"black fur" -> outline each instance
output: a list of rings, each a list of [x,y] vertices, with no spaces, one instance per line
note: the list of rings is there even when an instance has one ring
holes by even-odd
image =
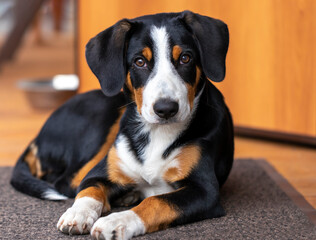
[[[94,38],[90,40],[86,47],[86,56],[87,62],[90,68],[100,81],[101,87],[105,95],[109,96],[113,96],[118,94],[124,83],[126,78],[125,71],[126,73],[126,68],[124,58],[125,58],[124,53],[126,47],[125,42],[127,41],[128,33],[131,28],[131,24],[126,20],[122,20],[113,26],[100,33]]]
[[[225,62],[229,41],[228,29],[225,23],[219,20],[186,11],[179,14],[175,13],[167,14],[165,13],[145,16],[130,20],[123,19],[113,26],[98,34],[97,36],[90,40],[86,47],[86,57],[88,65],[99,80],[103,91],[106,95],[111,96],[117,94],[122,87],[126,79],[127,68],[132,66],[126,66],[126,62],[131,63],[133,59],[130,57],[141,53],[141,47],[145,45],[151,46],[151,42],[148,36],[149,28],[152,24],[159,26],[166,24],[172,27],[172,32],[179,34],[182,43],[191,47],[198,48],[197,54],[202,53],[200,61],[204,72],[209,79],[216,82],[222,81],[225,76]],[[184,31],[184,27],[192,33],[191,38],[181,36]],[[136,75],[134,84],[136,89],[141,85]],[[127,55],[127,50],[130,43],[133,47]],[[143,74],[145,79],[149,74]],[[155,63],[151,61],[150,65]],[[197,56],[197,60],[200,56]]]
[[[182,224],[207,218],[218,217],[225,214],[219,200],[219,188],[226,180],[232,167],[234,150],[233,129],[232,118],[221,93],[217,89],[208,79],[218,82],[223,80],[225,76],[225,60],[229,41],[227,25],[218,20],[187,11],[180,13],[175,13],[151,15],[128,20],[122,20],[99,34],[88,43],[86,49],[86,58],[91,69],[99,80],[103,93],[109,97],[102,95],[101,91],[95,91],[76,96],[55,112],[48,120],[37,137],[34,141],[39,150],[38,155],[42,165],[42,170],[48,173],[41,179],[37,179],[31,175],[24,160],[27,149],[16,165],[11,182],[14,187],[27,194],[42,198],[43,189],[52,188],[69,197],[74,197],[75,193],[91,186],[105,185],[109,190],[108,197],[111,203],[135,188],[134,184],[121,185],[110,182],[108,173],[107,155],[87,174],[76,190],[69,185],[75,173],[97,153],[104,142],[111,127],[118,117],[120,107],[126,104],[126,110],[120,122],[119,134],[123,134],[129,141],[130,149],[141,164],[147,159],[142,159],[142,152],[150,140],[147,133],[138,134],[143,125],[139,118],[139,113],[136,105],[132,98],[133,94],[131,89],[125,84],[127,74],[130,73],[132,88],[137,89],[146,86],[148,79],[156,60],[154,57],[146,62],[146,67],[142,68],[135,66],[134,62],[137,57],[142,57],[142,51],[145,46],[152,48],[152,43],[149,36],[150,27],[154,25],[158,27],[163,25],[168,26],[171,46],[180,45],[184,53],[191,57],[190,62],[184,66],[171,59],[177,72],[186,83],[193,86],[196,80],[197,69],[201,69],[201,74],[195,95],[201,94],[195,113],[187,127],[180,135],[165,151],[161,157],[166,159],[174,149],[192,144],[198,146],[201,150],[201,157],[188,176],[181,180],[170,184],[176,191],[160,195],[156,197],[164,200],[179,212],[179,216],[171,225]],[[118,92],[124,87],[125,100],[123,94]]]
[[[198,46],[201,53],[208,53],[201,55],[201,61],[204,72],[209,79],[216,82],[220,82],[224,79],[226,70],[225,65],[226,54],[228,49],[229,41],[229,36],[228,29],[226,24],[219,20],[197,14],[193,14],[192,12],[187,11],[183,13],[183,18],[188,27],[191,31],[193,35],[197,40]]]
[[[197,167],[190,174],[186,179],[171,184],[177,189],[184,187],[182,191],[157,196],[177,206],[182,214],[172,225],[182,224],[207,218],[218,217],[224,215],[224,211],[219,202],[219,188],[225,182],[232,167],[234,147],[232,118],[229,111],[224,102],[223,96],[209,80],[218,82],[223,80],[225,76],[225,62],[229,39],[227,26],[222,21],[186,11],[182,13],[163,14],[151,15],[129,20],[130,27],[129,36],[125,40],[125,52],[126,58],[125,75],[130,72],[132,84],[135,89],[145,86],[155,63],[155,57],[147,62],[147,68],[139,68],[133,64],[136,58],[141,57],[144,46],[153,47],[148,34],[152,25],[158,26],[167,25],[171,46],[179,44],[183,51],[192,57],[190,63],[184,66],[174,62],[175,68],[184,81],[191,85],[195,83],[196,65],[203,70],[196,94],[203,91],[195,116],[186,130],[168,147],[162,157],[166,158],[175,148],[191,144],[196,144],[202,148],[202,156]],[[121,122],[121,128],[119,134],[124,134],[129,140],[131,149],[140,162],[145,161],[140,156],[143,149],[147,144],[149,136],[135,134],[143,123],[137,121],[137,112],[135,104],[129,104]],[[107,186],[107,176],[102,172],[95,170],[94,181],[92,172],[89,179],[91,183],[99,182]],[[124,90],[128,97],[130,96],[129,89],[125,86]],[[80,190],[89,186],[83,181]],[[107,163],[105,157],[103,165],[106,169]],[[105,78],[100,78],[101,85]],[[98,37],[91,41],[99,41]],[[106,79],[110,83],[112,79]],[[102,90],[106,92],[107,88]]]
[[[105,96],[100,90],[95,90],[90,92],[78,95],[74,97],[53,113],[44,125],[40,132],[33,142],[38,146],[38,157],[41,162],[43,172],[47,172],[42,179],[37,179],[31,175],[25,162],[24,158],[29,149],[20,157],[12,175],[11,184],[18,190],[35,197],[43,198],[43,193],[49,189],[53,189],[69,197],[74,197],[77,191],[70,186],[73,175],[98,152],[105,140],[109,130],[118,117],[120,108],[125,104],[125,98],[122,93],[110,98]]]

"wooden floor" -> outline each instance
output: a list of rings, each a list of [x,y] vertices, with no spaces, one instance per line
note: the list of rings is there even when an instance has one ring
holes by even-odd
[[[62,73],[74,73],[73,45],[72,38],[65,36],[53,36],[45,45],[39,46],[34,45],[31,41],[27,41],[19,53],[18,58],[13,62],[4,66],[0,69],[0,166],[13,166],[19,155],[31,140],[35,136],[46,119],[52,111],[38,111],[31,108],[28,104],[22,92],[16,88],[16,83],[19,79],[26,78],[34,78],[51,76]],[[316,150],[314,149],[297,146],[237,137],[236,140],[236,158],[265,158],[306,198],[308,202],[316,208]]]

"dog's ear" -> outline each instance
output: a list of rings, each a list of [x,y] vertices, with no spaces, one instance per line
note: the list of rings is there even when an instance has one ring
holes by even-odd
[[[126,77],[126,73],[125,53],[127,45],[127,38],[132,26],[132,24],[129,20],[123,19],[111,27],[105,30],[90,40],[86,46],[86,59],[89,66],[92,71],[98,79],[100,83],[102,90],[106,96],[113,96],[119,93],[120,89],[123,87]]]
[[[182,17],[182,18],[189,29],[195,37],[199,45],[199,49],[201,58],[201,64],[204,71],[208,79],[217,82],[224,80],[226,68],[225,65],[225,61],[228,48],[229,40],[229,34],[227,26],[225,23],[219,20],[197,14],[193,13],[189,11],[184,11]]]

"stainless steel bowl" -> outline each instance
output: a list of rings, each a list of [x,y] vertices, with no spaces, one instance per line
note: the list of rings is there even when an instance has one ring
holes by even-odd
[[[57,75],[53,78],[31,79],[25,79],[18,82],[18,87],[23,90],[28,101],[32,107],[39,109],[49,109],[56,108],[62,104],[71,97],[75,95],[77,92],[79,84],[79,78],[75,75]]]

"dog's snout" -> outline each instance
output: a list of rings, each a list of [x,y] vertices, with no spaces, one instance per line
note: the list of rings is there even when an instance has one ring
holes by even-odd
[[[161,118],[168,119],[176,115],[179,109],[179,104],[175,101],[168,99],[160,99],[154,104],[153,108],[155,113]]]

